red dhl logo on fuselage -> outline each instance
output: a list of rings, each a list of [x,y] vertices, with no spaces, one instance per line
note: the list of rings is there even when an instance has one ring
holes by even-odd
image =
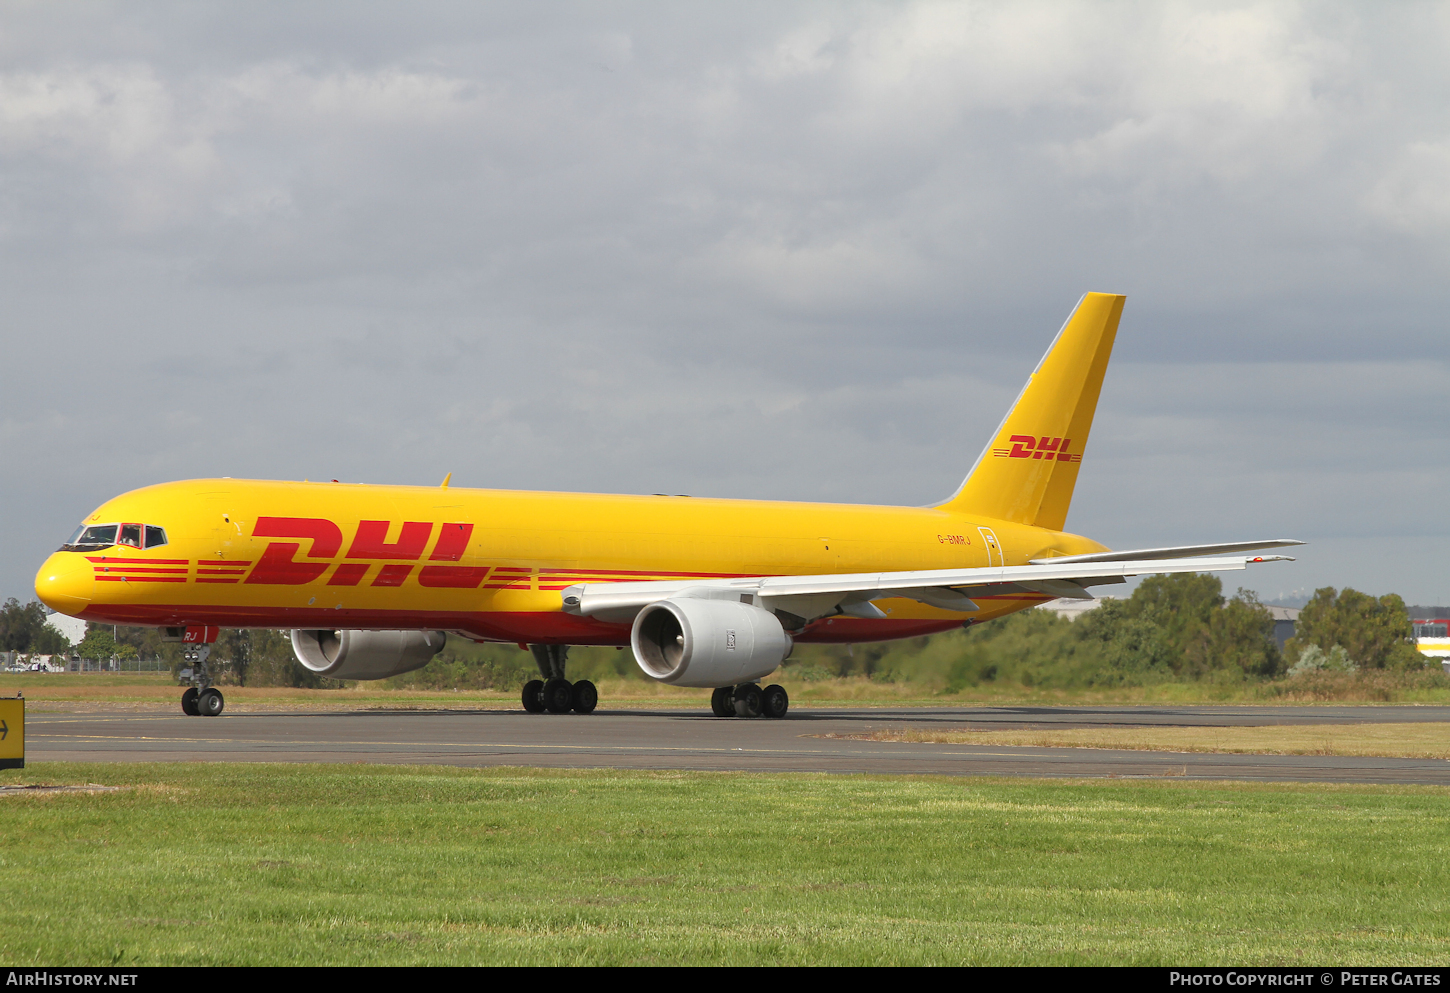
[[[304,559],[325,561],[296,561],[301,542],[271,541],[244,582],[250,584],[283,585],[304,585],[322,577],[341,548],[344,537],[338,525],[327,519],[260,517],[253,530],[253,537],[311,539],[311,545]],[[368,562],[348,561],[339,564],[327,581],[328,586],[357,586],[377,560],[385,560],[370,586],[400,586],[416,567],[412,563],[421,558],[431,539],[435,525],[429,522],[404,522],[396,542],[387,542],[389,521],[362,521],[344,558],[373,560]],[[431,564],[420,567],[417,581],[423,586],[445,588],[477,588],[488,574],[490,568]],[[428,561],[432,563],[461,561],[474,529],[471,523],[443,523]]]
[[[413,574],[420,587],[470,589],[532,589],[536,571],[538,590],[558,590],[580,582],[603,582],[691,576],[697,578],[735,578],[734,574],[659,573],[610,570],[534,569],[516,566],[468,566],[443,564],[460,562],[468,547],[474,526],[470,523],[403,522],[396,541],[387,542],[391,521],[361,521],[342,562],[335,562],[344,540],[341,528],[329,519],[260,517],[253,529],[252,536],[291,540],[271,541],[257,561],[221,558],[196,560],[194,581],[199,584],[248,584],[298,586],[318,581],[330,570],[325,586],[359,586],[376,565],[369,587],[399,587]],[[190,578],[190,559],[155,559],[110,555],[88,555],[98,581],[141,583],[186,583]],[[437,538],[424,564],[418,565],[437,528]]]
[[[1009,458],[1034,459],[1065,462],[1081,462],[1081,454],[1070,454],[1068,450],[1072,439],[1044,436],[1011,435],[1009,439],[1010,448],[993,448],[994,457]]]

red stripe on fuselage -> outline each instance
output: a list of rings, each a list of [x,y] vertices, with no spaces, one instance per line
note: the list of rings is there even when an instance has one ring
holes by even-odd
[[[113,572],[130,575],[146,574],[187,575],[187,568],[144,568],[116,566],[97,566],[93,568],[97,575],[107,572]]]
[[[176,565],[185,566],[189,564],[189,560],[178,560],[147,558],[126,558],[111,556],[85,556],[86,560],[92,563],[150,565]]]

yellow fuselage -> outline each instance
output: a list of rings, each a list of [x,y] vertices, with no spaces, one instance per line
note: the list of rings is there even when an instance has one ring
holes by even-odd
[[[132,491],[101,505],[85,524],[140,524],[164,529],[166,544],[148,548],[121,545],[52,554],[37,576],[36,591],[54,609],[99,622],[157,626],[212,625],[241,627],[451,629],[485,640],[586,645],[628,645],[630,627],[564,613],[560,590],[575,583],[721,577],[881,572],[1025,564],[1028,559],[1102,551],[1104,546],[1076,535],[987,518],[970,519],[946,509],[423,487],[210,479],[163,484]],[[930,633],[961,625],[965,615],[902,599],[878,601],[886,619],[826,618],[812,623],[796,640],[826,642],[870,641]],[[1016,593],[982,599],[972,621],[988,619],[1050,599],[1047,595]]]

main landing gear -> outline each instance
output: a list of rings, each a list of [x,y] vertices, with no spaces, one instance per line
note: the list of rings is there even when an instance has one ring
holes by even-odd
[[[189,716],[218,716],[223,712],[225,701],[221,691],[212,686],[207,661],[212,647],[208,643],[187,652],[184,659],[192,666],[182,670],[182,678],[195,684],[184,691],[181,700],[182,712]]]
[[[597,707],[598,693],[593,683],[587,680],[571,683],[564,677],[568,645],[531,645],[530,649],[543,678],[528,681],[523,689],[522,702],[525,710],[531,713],[566,713],[572,711],[583,714],[591,713]]]
[[[788,711],[789,703],[787,691],[776,683],[761,689],[758,684],[749,683],[718,688],[712,693],[711,706],[713,714],[718,717],[733,717],[752,718],[756,717],[783,718]]]

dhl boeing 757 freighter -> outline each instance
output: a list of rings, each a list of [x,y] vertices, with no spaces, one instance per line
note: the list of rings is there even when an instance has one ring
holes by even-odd
[[[291,629],[294,654],[307,669],[335,679],[381,679],[424,666],[452,636],[530,646],[541,673],[524,688],[523,706],[533,712],[593,711],[598,697],[592,684],[565,678],[568,645],[629,646],[645,676],[675,686],[716,688],[711,705],[718,716],[785,716],[789,702],[783,687],[758,685],[787,658],[794,642],[862,642],[926,635],[994,618],[1057,598],[1092,598],[1088,588],[1144,574],[1233,570],[1283,557],[1256,553],[1301,542],[1283,540],[1117,551],[1063,530],[1125,298],[1091,292],[1080,301],[955,495],[931,507],[901,507],[493,490],[435,487],[208,479],[160,484],[126,493],[101,505],[42,567],[35,582],[40,600],[60,612],[99,622],[168,628],[168,637],[195,643],[199,663],[181,704],[188,714],[217,715],[225,704],[205,665],[219,626]]]

